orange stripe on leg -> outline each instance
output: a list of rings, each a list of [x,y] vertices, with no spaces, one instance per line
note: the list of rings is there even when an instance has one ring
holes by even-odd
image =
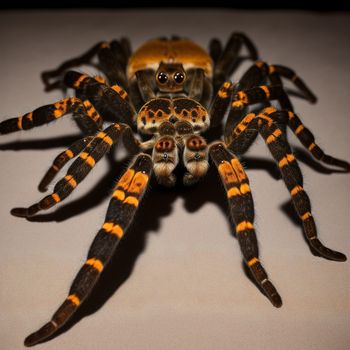
[[[120,225],[116,225],[112,222],[105,222],[102,227],[102,229],[103,229],[108,233],[116,235],[120,240],[124,234],[124,232]]]
[[[259,259],[255,257],[253,258],[248,261],[247,260],[247,265],[250,267],[255,264],[259,262]]]
[[[308,148],[309,151],[312,151],[316,146],[316,144],[315,143],[311,143]]]
[[[297,129],[295,131],[296,136],[297,135],[304,129],[304,125],[300,124],[302,125],[299,125]]]
[[[302,191],[303,191],[303,187],[302,187],[298,185],[296,186],[292,189],[290,193],[291,193],[292,197],[293,196]]]
[[[305,213],[301,216],[301,220],[304,221],[311,217],[312,216],[311,212],[307,212]]]
[[[74,294],[70,295],[67,298],[67,300],[71,301],[71,302],[77,306],[79,306],[81,302],[79,298]]]
[[[95,163],[96,163],[93,157],[91,157],[88,153],[84,152],[83,151],[80,155],[80,159],[81,157],[90,167],[94,167]]]
[[[75,188],[77,186],[77,182],[76,181],[72,175],[68,175],[63,178],[69,183],[69,185],[73,188]]]
[[[237,225],[236,226],[236,232],[239,233],[239,232],[244,231],[250,229],[254,229],[254,227],[252,223],[248,221],[243,221]]]
[[[22,116],[18,118],[17,122],[17,126],[20,131],[23,127],[22,125],[23,117],[24,116]]]
[[[55,202],[57,203],[61,201],[61,200],[60,196],[56,193],[54,193],[51,195]]]
[[[278,164],[280,168],[284,167],[285,166],[289,164],[287,163],[290,163],[295,160],[295,158],[293,154],[288,154],[280,160]]]
[[[96,269],[98,272],[102,272],[103,268],[104,268],[103,264],[100,260],[93,258],[89,259],[84,263],[87,265],[89,265]]]

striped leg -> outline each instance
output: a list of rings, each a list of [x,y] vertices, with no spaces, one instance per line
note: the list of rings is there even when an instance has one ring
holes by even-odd
[[[101,62],[101,68],[108,78],[112,85],[120,81],[121,71],[125,69],[125,63],[130,55],[127,43],[124,38],[119,42],[114,40],[110,43],[103,41],[96,44],[90,49],[82,55],[66,61],[60,65],[57,69],[42,72],[42,78],[46,91],[62,87],[62,83],[60,79],[54,82],[50,83],[50,79],[58,77],[64,74],[70,68],[84,64],[91,64],[92,59],[97,55],[98,55]],[[115,72],[115,67],[120,67],[120,71]]]
[[[225,122],[224,135],[225,143],[229,145],[232,141],[232,131],[242,120],[247,113],[248,109],[248,105],[242,101],[241,100],[237,100],[232,102],[230,108],[226,123]]]
[[[209,114],[211,119],[210,124],[214,127],[219,125],[224,117],[228,108],[232,97],[233,89],[233,84],[229,81],[225,81],[222,85],[215,96],[211,105]]]
[[[257,128],[257,121],[255,113],[249,113],[232,129],[231,129],[230,133],[225,136],[225,143],[228,149],[235,154],[240,155],[244,154],[248,149],[255,139],[258,133]]]
[[[99,50],[98,55],[101,70],[105,73],[108,78],[109,84],[112,85],[116,84],[121,85],[127,88],[128,84],[126,73],[126,67],[128,58],[124,55],[123,49],[121,45],[118,41],[114,41],[110,44],[105,46]]]
[[[242,120],[245,116],[247,111],[247,107],[254,104],[261,103],[270,102],[268,101],[276,99],[278,100],[285,95],[285,93],[282,86],[270,86],[263,85],[255,87],[244,90],[234,91],[232,98],[231,108],[229,113],[225,127],[224,135],[226,144],[232,144],[233,146],[238,144],[233,144],[233,136],[232,131]],[[246,150],[254,140],[257,133],[252,132],[252,137],[250,137],[251,143],[245,142],[246,147],[241,148]],[[247,139],[244,141],[248,141]]]
[[[146,71],[142,70],[136,72],[136,79],[139,90],[140,93],[143,101],[146,102],[150,100],[151,99],[155,98],[155,94],[153,89],[152,86],[152,82],[153,76],[150,76]]]
[[[299,216],[302,221],[305,234],[310,246],[316,250],[322,257],[337,261],[346,261],[346,255],[330,249],[324,246],[317,237],[316,225],[311,212],[311,205],[310,200],[303,187],[303,181],[302,174],[286,138],[286,134],[278,126],[273,120],[275,111],[271,106],[268,112],[258,115],[259,121],[259,131],[264,139],[272,155],[278,164],[284,181],[291,195],[294,206]]]
[[[21,130],[26,130],[49,123],[62,117],[70,113],[77,113],[88,118],[90,122],[94,124],[96,128],[100,128],[102,124],[102,118],[88,100],[81,101],[81,99],[74,97],[63,99],[53,104],[46,105],[38,108],[31,112],[17,118],[8,119],[0,123],[0,134],[6,134]]]
[[[78,273],[73,282],[67,298],[54,314],[49,322],[37,331],[26,338],[24,344],[27,346],[32,346],[43,341],[52,335],[67,322],[78,308],[88,296],[98,280],[101,273],[108,263],[114,252],[118,243],[125,233],[133,219],[139,204],[147,187],[152,169],[152,162],[150,157],[145,154],[140,154],[135,160],[131,167],[126,171],[117,184],[108,208],[104,224],[98,232],[89,250],[86,261]]]
[[[261,70],[262,74],[266,76],[270,80],[271,84],[276,85],[283,85],[281,78],[282,77],[292,81],[295,85],[303,94],[306,99],[312,103],[314,103],[318,100],[314,94],[302,80],[298,77],[294,71],[287,67],[279,65],[269,65],[262,61],[255,61],[255,67]],[[293,110],[292,104],[286,92],[283,97],[282,95],[279,100],[282,109]]]
[[[241,90],[243,90],[251,88],[255,86],[258,86],[263,84],[266,83],[266,78],[268,74],[268,65],[264,63],[263,65],[257,63],[262,61],[256,61],[253,65],[248,68],[247,70],[239,80],[237,87]]]
[[[53,163],[44,176],[40,183],[38,187],[39,191],[43,192],[47,192],[47,187],[52,181],[56,175],[64,166],[68,162],[73,158],[77,156],[87,145],[93,138],[93,136],[89,136],[79,140],[73,143],[68,149],[61,153],[54,159]]]
[[[221,55],[217,60],[215,67],[213,79],[214,89],[214,93],[218,90],[224,81],[233,73],[237,66],[245,57],[238,56],[243,45],[247,48],[249,54],[249,58],[255,61],[258,57],[258,52],[251,40],[246,36],[242,33],[233,33],[230,37]]]
[[[216,38],[215,38],[211,40],[209,44],[209,50],[210,56],[212,59],[215,66],[219,59],[222,54],[223,50],[222,45],[220,40]]]
[[[215,143],[210,146],[209,153],[214,162],[217,167],[223,183],[225,187],[230,208],[230,213],[234,223],[239,243],[246,263],[258,284],[275,307],[281,307],[282,301],[277,291],[269,279],[265,270],[259,260],[258,245],[253,223],[254,219],[254,206],[247,176],[243,168],[238,159],[229,152],[225,147],[223,143]]]
[[[52,194],[45,197],[37,203],[27,208],[15,208],[11,210],[12,215],[23,217],[27,217],[35,215],[38,211],[49,209],[69,196],[81,181],[85,178],[95,165],[109,150],[113,144],[116,144],[119,139],[122,129],[119,124],[113,124],[103,131],[99,132],[78,157],[69,168],[65,177],[58,181]]]
[[[89,63],[101,48],[109,44],[105,42],[99,42],[86,52],[80,56],[71,59],[63,63],[56,69],[43,72],[41,77],[45,86],[47,91],[52,89],[54,85],[55,88],[57,84],[53,83],[50,84],[49,79],[57,77],[63,74],[66,70],[75,66],[80,66],[78,65]]]
[[[250,105],[254,104],[268,101],[273,100],[280,100],[285,94],[285,92],[282,85],[270,86],[264,85],[260,85],[262,86],[253,87],[249,89],[245,90],[241,90],[234,93],[233,97],[233,101],[241,101],[245,104]]]
[[[195,69],[193,73],[192,81],[190,86],[189,88],[188,97],[197,101],[199,101],[202,97],[204,85],[204,80],[205,76],[204,71],[203,69]]]
[[[316,159],[326,164],[340,167],[347,171],[350,171],[350,165],[348,162],[335,158],[324,153],[324,152],[315,142],[314,136],[308,128],[306,128],[298,116],[289,110],[288,115],[288,124],[303,145],[303,146],[309,150]]]
[[[274,74],[278,74],[280,76],[292,81],[299,90],[304,94],[305,98],[311,102],[311,103],[315,103],[317,100],[317,98],[300,77],[291,69],[287,67],[280,65],[270,65],[269,68],[269,75],[272,81],[274,78]]]
[[[103,111],[103,115],[104,119],[123,122],[129,125],[133,124],[134,111],[130,104],[127,102],[128,94],[120,85],[115,84],[111,87],[85,74],[74,71],[68,71],[64,77],[64,83],[66,86],[77,90],[77,94],[81,95],[93,103],[97,110]]]

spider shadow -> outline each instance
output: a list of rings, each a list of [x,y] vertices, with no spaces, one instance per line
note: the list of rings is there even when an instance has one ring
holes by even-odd
[[[45,139],[38,140],[16,141],[0,144],[0,150],[16,150],[14,151],[23,150],[39,150],[56,148],[63,147],[69,147],[74,142],[83,137],[83,134],[78,134],[74,135],[68,136],[63,136]]]
[[[132,274],[136,261],[146,248],[148,235],[152,232],[157,234],[161,228],[161,220],[172,213],[174,203],[180,196],[184,201],[184,208],[191,213],[196,212],[206,203],[211,202],[218,206],[225,217],[227,213],[227,206],[224,189],[220,184],[220,179],[215,167],[211,167],[206,177],[197,185],[189,187],[184,186],[181,181],[182,171],[177,172],[178,181],[173,188],[165,188],[158,185],[152,180],[150,189],[146,194],[133,223],[125,236],[118,246],[114,255],[104,271],[91,294],[67,323],[56,333],[44,342],[52,339],[66,332],[82,319],[98,311],[118,290],[128,279]],[[111,182],[115,181],[116,175],[115,170],[118,164],[109,156],[110,169],[114,169],[113,176],[105,179],[86,196],[92,197],[87,201],[87,198],[81,199],[72,205],[69,210],[60,213],[61,219],[72,215],[72,211],[76,213],[86,210],[86,202],[90,203],[94,202],[94,197],[99,193],[98,188],[105,186],[109,188],[113,187]],[[245,158],[245,162],[252,169],[264,169],[276,175],[276,169],[274,161],[254,158]],[[53,220],[56,213],[52,213],[47,219]]]
[[[177,169],[178,180],[176,186],[169,189],[159,186],[152,179],[151,190],[147,192],[133,224],[129,228],[128,233],[119,244],[114,255],[101,276],[92,293],[67,323],[44,343],[62,334],[69,330],[82,319],[97,312],[118,290],[128,279],[131,275],[138,257],[145,251],[147,244],[147,237],[151,232],[158,233],[161,228],[161,220],[172,213],[174,203],[180,196],[184,201],[184,207],[190,213],[196,212],[205,204],[210,202],[218,206],[223,216],[227,216],[228,207],[225,198],[225,193],[217,172],[213,165],[201,182],[191,187],[185,187],[181,181],[182,171]],[[109,168],[105,175],[94,187],[91,191],[82,197],[62,207],[55,212],[49,214],[33,216],[30,221],[61,221],[84,212],[100,203],[109,196],[115,182],[126,167],[127,159],[116,161],[112,152],[107,157]],[[267,172],[275,179],[280,179],[280,173],[274,161],[270,159],[251,157],[241,157],[248,170],[263,170]],[[302,156],[302,161],[319,171],[329,174],[333,172],[314,161],[302,151],[298,151]],[[296,225],[300,226],[300,221],[290,204],[281,208]],[[247,276],[264,295],[264,293],[255,281],[244,263],[243,269]]]

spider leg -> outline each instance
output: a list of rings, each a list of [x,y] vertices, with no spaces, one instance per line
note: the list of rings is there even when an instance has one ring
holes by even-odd
[[[215,164],[225,187],[230,209],[230,214],[234,223],[237,236],[245,262],[253,275],[258,284],[275,307],[279,307],[283,304],[281,298],[276,289],[268,278],[267,274],[259,259],[258,246],[256,235],[253,223],[254,219],[254,207],[252,195],[250,190],[248,178],[242,166],[239,161],[233,154],[228,151],[223,143],[213,143],[209,148],[209,153]]]
[[[281,105],[284,105],[286,94],[282,85],[271,86],[263,85],[258,86],[243,90],[237,90],[235,86],[231,94],[232,96],[231,108],[227,120],[225,127],[224,134],[226,144],[231,144],[233,135],[232,131],[242,120],[246,114],[248,106],[260,103],[266,106],[270,106],[270,100],[278,100]],[[249,74],[245,79],[241,80],[245,83],[249,81],[257,80],[257,76],[253,74],[249,79]],[[246,150],[249,146],[247,142],[244,143],[248,146],[242,149]],[[236,141],[233,145],[237,145]],[[248,139],[244,140],[248,142]]]
[[[234,85],[229,81],[224,82],[216,94],[210,107],[211,125],[215,127],[215,126],[219,125],[224,116],[227,109],[232,99],[232,95],[240,90],[245,90],[253,88],[260,85],[264,85],[266,78],[267,73],[268,75],[267,65],[259,67],[257,65],[253,65],[246,71],[242,77],[239,82]],[[233,103],[231,108],[238,109],[241,117],[243,117],[243,113],[246,109],[245,102],[242,101],[235,104]],[[228,129],[230,132],[233,128],[229,122]],[[282,85],[282,83],[276,85]]]
[[[221,87],[213,100],[210,110],[211,124],[213,126],[219,125],[224,116],[227,109],[231,101],[231,109],[225,127],[225,137],[230,137],[231,132],[237,123],[241,121],[249,105],[260,103],[265,103],[271,100],[277,99],[278,100],[285,95],[285,91],[281,85],[277,86],[272,86],[262,85],[257,87],[253,87],[245,90],[237,90],[236,87],[231,82],[227,81]],[[256,75],[249,81],[256,81]]]
[[[291,69],[287,67],[279,65],[269,65],[265,62],[261,61],[256,61],[254,65],[250,68],[251,72],[256,72],[260,70],[261,74],[266,78],[268,78],[273,85],[279,85],[283,86],[282,82],[281,77],[285,78],[289,80],[302,92],[304,96],[309,102],[314,103],[317,101],[317,97],[314,94],[301,78]],[[278,99],[282,109],[293,110],[293,107],[287,93],[286,93]],[[249,70],[246,74],[248,74]]]
[[[116,121],[116,115],[120,120],[117,121],[123,122],[129,125],[133,124],[134,111],[131,105],[127,102],[128,94],[123,88],[116,84],[111,87],[85,74],[73,71],[68,71],[64,77],[64,82],[66,86],[75,89],[77,93],[92,102],[96,109],[100,111],[104,118],[108,118],[113,121]]]
[[[72,159],[76,157],[90,142],[94,137],[92,136],[87,136],[87,137],[80,139],[72,144],[69,148],[62,152],[54,159],[53,163],[44,176],[40,183],[38,187],[39,191],[44,192],[47,190],[47,187],[52,181],[56,175],[64,166],[68,162]],[[129,126],[123,125],[124,129],[123,130],[122,137],[123,143],[130,154],[135,154],[140,152],[142,145],[140,141],[136,139],[133,132]]]
[[[302,222],[305,234],[310,246],[316,250],[322,257],[337,261],[346,261],[346,255],[330,249],[324,246],[317,237],[316,225],[311,212],[311,205],[309,197],[303,188],[303,178],[300,169],[287,140],[285,131],[279,128],[278,123],[274,123],[274,115],[279,113],[275,108],[269,107],[257,116],[258,120],[259,131],[266,143],[272,155],[278,164],[283,179],[290,193],[295,208]]]
[[[249,113],[242,118],[239,123],[236,124],[231,130],[224,138],[227,148],[232,152],[237,155],[241,155],[245,153],[251,145],[256,138],[258,134],[258,128],[256,116],[254,113]]]
[[[123,39],[119,42],[115,40],[110,43],[103,41],[96,44],[90,49],[82,55],[66,61],[60,65],[57,69],[45,71],[42,74],[42,79],[46,89],[46,91],[62,87],[61,80],[50,83],[50,79],[61,76],[63,74],[70,68],[84,64],[91,64],[91,60],[98,54],[101,62],[101,69],[106,75],[112,85],[119,82],[120,77],[123,83],[124,79],[126,63],[130,55],[130,45],[126,39]],[[113,66],[113,62],[119,69],[118,73]]]
[[[273,82],[274,76],[278,75],[292,81],[299,90],[303,92],[307,100],[314,104],[317,100],[317,98],[314,94],[308,87],[302,79],[291,69],[285,66],[274,64],[276,65],[270,65],[269,68],[269,76],[271,80],[272,84]]]
[[[268,74],[268,66],[267,64],[261,65],[263,64],[257,64],[257,62],[261,62],[262,61],[257,61],[251,66],[250,66],[240,79],[238,83],[236,85],[236,89],[242,90],[249,89],[256,86],[262,85],[266,82],[266,78]],[[281,85],[283,84],[278,84]]]
[[[68,162],[73,158],[77,156],[87,145],[93,138],[93,136],[89,136],[79,140],[75,142],[67,149],[59,154],[54,160],[51,166],[46,173],[40,183],[38,187],[39,191],[44,192],[47,190],[47,187],[52,181],[56,175],[64,166]]]
[[[189,90],[188,97],[197,101],[199,101],[202,97],[204,85],[204,77],[205,77],[203,69],[195,69],[193,73],[193,76],[191,80],[191,84],[189,88]]]
[[[227,110],[231,101],[233,92],[233,84],[229,81],[225,81],[222,85],[218,91],[213,99],[212,103],[209,110],[210,119],[210,123],[213,128],[219,125],[224,117]]]
[[[223,51],[222,44],[220,40],[216,38],[215,38],[211,40],[209,44],[209,53],[211,58],[212,58],[214,65],[216,65]]]
[[[155,96],[154,90],[152,87],[151,81],[151,77],[148,72],[144,70],[141,70],[136,72],[136,79],[137,85],[143,101],[146,102],[156,97]]]
[[[42,72],[41,78],[42,78],[44,84],[47,91],[53,88],[57,87],[57,82],[50,84],[49,79],[52,78],[57,77],[63,74],[66,70],[75,66],[78,66],[82,64],[89,63],[101,48],[109,44],[106,42],[99,42],[82,55],[78,57],[73,58],[64,62],[56,69]]]
[[[21,130],[27,130],[53,121],[73,112],[86,117],[90,123],[94,124],[96,129],[100,129],[103,121],[101,117],[92,104],[87,100],[82,100],[75,97],[65,98],[53,104],[46,105],[38,108],[31,112],[19,117],[8,119],[0,123],[0,134],[6,134]]]
[[[244,90],[234,91],[233,98],[233,102],[238,101],[242,102],[247,105],[251,105],[254,104],[268,101],[273,100],[278,100],[286,94],[282,85],[271,86],[263,85],[260,86],[254,87]]]
[[[231,101],[231,109],[238,112],[238,119],[236,115],[231,113],[228,118],[229,122],[227,125],[229,132],[231,131],[235,119],[236,120],[240,120],[249,104],[265,103],[271,100],[276,100],[280,101],[283,100],[286,94],[282,85],[271,86],[263,85],[251,87],[243,90],[238,89],[241,85],[250,86],[262,81],[257,74],[248,75],[243,77],[241,81],[234,86],[231,82],[227,81],[221,87],[214,98],[210,108],[211,124],[213,126],[219,125],[225,114]]]
[[[74,313],[89,295],[99,278],[101,273],[104,269],[115,251],[117,245],[126,232],[134,216],[148,184],[152,169],[152,162],[150,156],[146,154],[140,154],[136,158],[132,165],[123,175],[117,184],[108,208],[105,220],[101,228],[98,232],[89,250],[86,261],[79,271],[72,284],[67,298],[54,314],[49,322],[37,331],[28,336],[23,343],[27,346],[32,346],[50,337],[70,319]]]
[[[294,112],[288,111],[288,124],[305,148],[307,148],[316,159],[326,164],[340,167],[347,171],[350,171],[350,165],[348,162],[335,158],[324,153],[324,152],[315,142],[314,136],[308,128],[304,125],[300,119]]]
[[[243,45],[247,48],[249,55],[248,57],[254,61],[258,59],[258,54],[257,50],[254,45],[248,37],[242,33],[233,33],[230,37],[224,49],[215,66],[213,79],[214,91],[216,92],[222,84],[234,71],[238,65],[242,60],[238,55]]]
[[[33,216],[38,212],[42,210],[47,210],[68,197],[77,186],[88,174],[99,160],[108,152],[112,145],[117,143],[123,128],[118,124],[113,124],[97,134],[73,163],[69,168],[65,177],[58,181],[55,186],[52,194],[48,195],[38,202],[27,208],[15,208],[11,210],[12,215],[23,217]]]
[[[211,79],[206,76],[203,69],[199,68],[195,68],[197,69],[192,69],[187,72],[188,77],[187,78],[187,84],[185,84],[185,91],[188,91],[188,97],[197,101],[201,104],[207,109],[212,98],[213,90],[212,86]]]
[[[126,89],[128,86],[128,81],[126,76],[126,72],[127,58],[125,54],[121,44],[116,40],[101,48],[98,52],[98,57],[100,62],[100,66],[101,70],[105,73],[108,78],[109,83],[112,85],[116,84],[124,86]]]

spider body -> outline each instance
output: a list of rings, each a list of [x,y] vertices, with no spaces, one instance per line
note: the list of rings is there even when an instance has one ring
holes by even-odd
[[[68,86],[76,91],[76,95],[39,108],[22,116],[5,120],[0,123],[0,134],[30,129],[58,119],[66,115],[73,114],[84,135],[54,159],[53,163],[39,184],[39,190],[43,192],[66,163],[73,161],[65,176],[56,183],[51,193],[27,208],[14,208],[11,214],[21,217],[29,217],[55,206],[71,194],[109,150],[122,140],[133,160],[114,188],[105,219],[90,248],[85,262],[74,280],[67,297],[48,323],[25,339],[25,345],[32,346],[49,338],[68,321],[88,296],[111,258],[118,243],[126,233],[141,202],[153,173],[161,186],[173,186],[177,180],[172,171],[181,163],[186,170],[182,180],[185,185],[195,185],[207,172],[211,163],[216,167],[224,187],[231,217],[245,263],[257,284],[275,307],[282,306],[282,300],[260,261],[254,222],[254,205],[247,175],[239,160],[259,135],[264,140],[280,171],[302,225],[309,245],[319,256],[336,261],[346,261],[346,256],[323,245],[318,237],[309,198],[303,187],[303,177],[287,139],[286,131],[289,127],[317,160],[350,171],[350,164],[325,154],[317,144],[313,135],[294,112],[291,102],[283,87],[282,78],[291,80],[310,103],[317,99],[302,80],[289,68],[279,65],[270,65],[258,59],[258,53],[251,41],[243,34],[234,32],[224,47],[217,38],[210,42],[208,53],[192,41],[180,38],[158,39],[147,42],[132,54],[129,41],[124,39],[98,43],[83,55],[65,62],[55,70],[44,72],[42,77],[47,90]],[[93,77],[67,69],[83,64],[89,64],[97,54],[99,61],[99,67],[105,77]],[[255,62],[235,84],[231,83],[231,76],[244,57],[240,56],[242,45],[247,48],[248,58]],[[210,135],[212,129],[219,129],[221,138]],[[270,100],[277,100],[279,107],[271,106]],[[256,106],[258,110],[251,110],[250,106]]]

